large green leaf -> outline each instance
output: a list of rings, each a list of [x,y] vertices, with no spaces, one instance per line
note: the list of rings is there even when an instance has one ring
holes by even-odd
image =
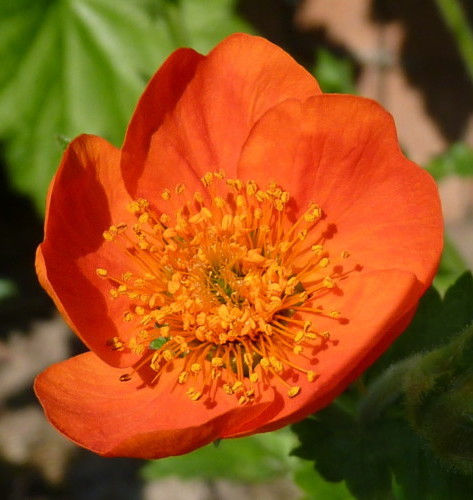
[[[169,53],[179,45],[194,46],[202,51],[207,51],[222,38],[234,31],[245,30],[245,25],[233,15],[234,0],[133,0],[18,0],[0,4],[0,139],[3,143],[10,176],[13,186],[32,197],[38,207],[43,208],[46,189],[59,161],[62,149],[58,137],[73,137],[83,132],[98,134],[119,145],[135,104],[147,80]]]
[[[337,483],[343,480],[353,496],[361,500],[382,500],[386,499],[409,500],[427,499],[432,500],[463,500],[470,497],[473,487],[473,478],[455,473],[443,467],[427,448],[422,438],[415,434],[405,421],[393,414],[366,425],[347,412],[333,405],[318,413],[316,418],[308,419],[293,426],[301,441],[301,445],[294,451],[299,457],[313,461],[318,473],[328,481]],[[342,498],[343,490],[338,490],[335,494]]]

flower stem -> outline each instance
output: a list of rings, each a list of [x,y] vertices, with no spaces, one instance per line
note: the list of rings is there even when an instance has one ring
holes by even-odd
[[[358,418],[361,424],[368,424],[376,420],[386,408],[396,401],[404,392],[405,386],[405,377],[418,362],[421,356],[419,355],[414,355],[393,365],[383,373],[370,386],[366,394],[361,401],[358,411]]]
[[[471,80],[473,83],[473,32],[468,22],[465,11],[459,0],[435,0],[438,8],[444,20],[451,32],[455,40],[457,47],[462,58],[466,69]]]

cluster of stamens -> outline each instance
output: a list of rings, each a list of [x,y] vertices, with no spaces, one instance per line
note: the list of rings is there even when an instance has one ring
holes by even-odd
[[[263,385],[282,384],[290,397],[296,396],[302,388],[288,382],[290,372],[314,381],[318,375],[309,368],[314,346],[326,343],[330,336],[328,331],[318,331],[313,323],[317,316],[340,317],[339,311],[328,311],[313,302],[336,287],[343,276],[342,267],[334,264],[349,255],[345,251],[332,262],[324,247],[324,237],[321,231],[314,237],[315,227],[323,216],[321,209],[313,202],[298,219],[291,220],[290,195],[272,182],[262,191],[253,181],[227,180],[222,172],[206,174],[202,179],[203,192],[188,193],[182,184],[162,192],[163,202],[179,208],[168,213],[154,209],[147,200],[138,199],[128,207],[137,219],[133,227],[123,224],[113,225],[103,233],[105,241],[120,245],[132,266],[116,277],[104,268],[97,268],[97,275],[109,281],[111,298],[124,301],[123,319],[125,336],[109,339],[108,346],[117,351],[130,350],[140,357],[134,371],[147,364],[156,372],[154,383],[168,365],[182,359],[175,383],[185,384],[188,397],[195,401],[219,388],[229,395],[235,395],[241,405],[251,402]],[[128,374],[121,377],[124,382],[132,376]]]

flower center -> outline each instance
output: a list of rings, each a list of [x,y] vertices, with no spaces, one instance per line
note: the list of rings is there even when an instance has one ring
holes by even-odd
[[[319,331],[313,323],[317,316],[340,317],[339,311],[327,311],[314,303],[347,276],[337,262],[349,256],[345,251],[332,262],[324,246],[325,236],[315,228],[324,215],[318,205],[312,202],[298,219],[294,217],[289,194],[272,182],[262,191],[254,181],[226,179],[222,172],[207,174],[202,178],[203,190],[189,195],[183,185],[163,190],[162,197],[174,213],[157,212],[144,198],[133,202],[129,207],[137,220],[133,228],[123,224],[112,226],[102,234],[105,240],[121,246],[131,266],[117,277],[104,268],[97,268],[97,275],[111,282],[110,294],[113,299],[126,300],[123,319],[130,324],[132,333],[127,341],[115,336],[107,342],[110,348],[121,351],[127,349],[142,357],[133,370],[148,364],[156,373],[154,382],[168,366],[179,360],[181,368],[176,375],[176,383],[187,385],[187,396],[196,401],[215,387],[237,397],[240,404],[250,403],[262,384],[282,384],[290,397],[296,396],[302,388],[288,382],[290,372],[298,372],[312,382],[318,376],[310,368],[312,347],[328,342],[329,332]],[[120,380],[127,381],[132,375],[123,375]]]

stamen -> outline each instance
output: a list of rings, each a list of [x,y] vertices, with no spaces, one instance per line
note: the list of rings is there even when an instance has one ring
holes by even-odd
[[[183,360],[182,367],[176,378],[176,384],[185,386],[186,395],[193,401],[209,398],[218,390],[237,399],[239,404],[251,404],[267,386],[276,384],[284,388],[288,397],[297,397],[303,387],[288,383],[298,373],[312,383],[319,376],[311,369],[318,347],[327,347],[330,334],[316,329],[317,318],[321,316],[338,319],[341,313],[323,308],[323,298],[337,288],[348,273],[342,273],[340,261],[350,256],[347,250],[330,257],[324,235],[318,228],[324,215],[317,203],[311,203],[302,215],[295,217],[290,205],[290,195],[275,183],[271,183],[264,189],[251,180],[225,179],[223,172],[208,172],[202,178],[203,190],[189,193],[183,184],[163,189],[161,200],[182,204],[174,215],[155,211],[148,200],[138,199],[127,207],[136,218],[135,225],[116,224],[103,231],[104,240],[120,247],[133,272],[123,268],[117,276],[104,267],[96,268],[97,277],[110,283],[110,298],[124,300],[123,320],[131,333],[125,342],[116,336],[106,342],[111,350],[132,352],[140,358],[131,372],[120,377],[120,381],[128,381],[138,370],[147,365],[156,373],[150,382],[154,382],[178,360]]]

